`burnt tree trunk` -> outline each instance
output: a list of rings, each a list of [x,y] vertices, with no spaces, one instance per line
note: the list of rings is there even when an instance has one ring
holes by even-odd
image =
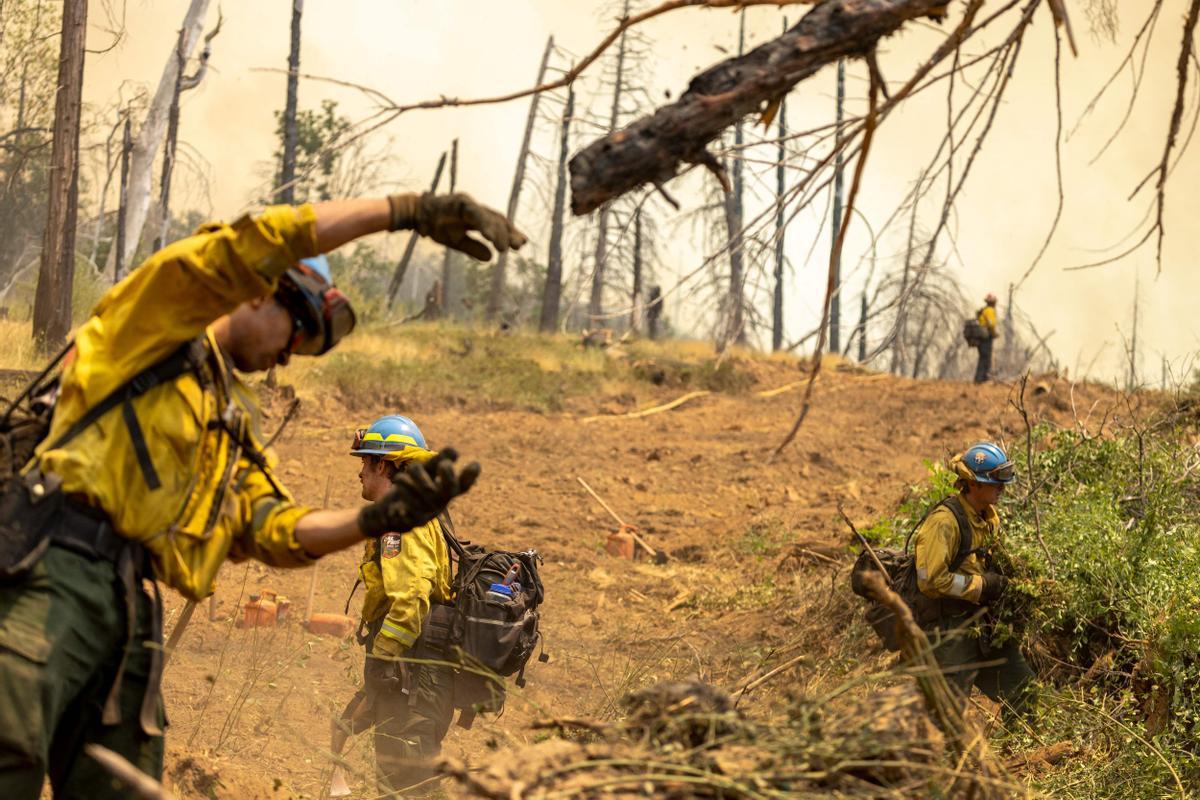
[[[865,286],[860,301],[860,314],[857,332],[858,336],[858,361],[861,363],[866,361],[867,350],[866,333],[866,328],[868,313],[868,299]]]
[[[508,219],[515,223],[521,189],[524,180],[526,163],[531,143],[541,92],[533,94],[530,105],[507,208]],[[494,320],[501,306],[506,285],[506,271],[509,252],[505,250],[500,252],[493,270],[485,318],[490,321]],[[534,86],[539,86],[543,84],[553,46],[553,36],[549,36]]]
[[[735,124],[732,176],[732,192],[725,197],[725,212],[729,241],[730,281],[727,299],[728,326],[718,345],[718,350],[722,352],[729,343],[745,344],[744,319],[744,251],[742,231],[744,220],[744,163],[742,151],[744,144],[744,130],[740,121]],[[745,10],[740,13],[738,50],[739,57],[744,54]]]
[[[1017,375],[1025,369],[1015,364],[1015,350],[1016,346],[1015,325],[1014,285],[1010,283],[1008,288],[1006,310],[1004,321],[1004,339],[1003,356],[1000,361],[1002,368],[1014,369]]]
[[[117,228],[115,238],[115,253],[113,279],[114,283],[118,281],[123,271],[124,263],[127,208],[128,204],[128,180],[130,168],[130,154],[132,150],[132,125],[130,115],[127,111],[123,127],[122,146],[120,164],[120,177],[119,200],[117,219]]]
[[[293,0],[292,7],[290,48],[289,52],[286,98],[283,122],[283,147],[277,201],[283,204],[294,204],[294,198],[297,136],[296,120],[298,101],[298,88],[303,0]]]
[[[905,355],[904,331],[906,323],[908,302],[907,298],[916,234],[917,204],[914,202],[910,219],[909,231],[897,303],[897,307],[891,351],[890,371],[895,374],[902,374]]]
[[[539,331],[551,333],[557,329],[561,294],[563,259],[562,254],[562,244],[566,198],[566,168],[569,152],[569,135],[575,99],[573,86],[569,86],[562,119],[554,203],[553,207],[546,279],[539,323]]]
[[[603,299],[604,277],[606,267],[609,206],[598,203],[591,208],[599,207],[598,222],[598,234],[592,283],[588,309],[589,326],[603,325]],[[613,100],[608,128],[610,137],[616,130],[619,122],[620,101],[623,88],[623,78],[627,41],[624,31],[619,39]],[[625,0],[623,18],[629,17],[630,1]],[[584,212],[574,211],[574,198],[572,202],[573,212],[577,214]]]
[[[1135,289],[1132,301],[1132,330],[1131,337],[1128,347],[1128,363],[1129,368],[1126,391],[1131,392],[1136,390],[1138,383],[1138,339],[1140,284],[1140,270],[1135,273]]]
[[[831,235],[831,248],[836,251],[838,238],[843,224],[843,159],[841,147],[842,139],[842,125],[844,117],[845,81],[845,62],[843,58],[837,64],[835,146],[837,150],[835,157]],[[828,351],[835,354],[840,352],[840,309],[841,269],[840,252],[837,251],[833,266],[833,290],[830,300]]]
[[[630,328],[635,333],[639,331],[641,324],[641,300],[643,277],[643,263],[642,252],[643,242],[642,209],[638,208],[635,213],[634,222],[633,284],[631,295]]]
[[[454,251],[447,246],[444,250],[442,276],[442,312],[444,316],[453,316],[452,309],[456,308],[459,300],[459,287],[455,281],[454,268]],[[449,185],[449,190],[452,194],[456,190],[458,138],[452,141],[450,160]]]
[[[180,112],[180,100],[184,78],[184,69],[186,58],[183,52],[184,43],[182,32],[179,38],[177,51],[178,67],[172,99],[168,114],[168,124],[164,149],[160,182],[160,198],[159,202],[160,222],[159,233],[152,244],[155,252],[165,245],[169,226],[169,202],[171,181],[175,159]]]
[[[55,349],[64,341],[71,327],[71,305],[74,271],[74,252],[78,191],[78,173],[81,106],[87,20],[87,0],[65,0],[63,7],[60,51],[51,161],[47,218],[33,316],[34,337],[44,349]]]
[[[816,6],[785,34],[739,57],[726,60],[693,78],[687,90],[677,101],[589,145],[571,160],[572,213],[583,215],[645,183],[664,183],[677,175],[684,164],[713,164],[707,145],[738,120],[761,109],[824,66],[845,57],[858,57],[870,52],[881,38],[897,31],[906,21],[928,15],[946,5],[944,0],[830,0]]]
[[[650,290],[647,307],[647,321],[648,333],[651,340],[657,339],[660,332],[660,322],[663,311],[664,302],[662,292],[660,286],[654,285]]]
[[[406,273],[420,235],[414,231],[410,235],[403,253],[399,261],[389,284],[388,293],[388,309],[392,307]],[[435,174],[431,183],[430,192],[436,192],[446,161],[446,151],[441,154],[435,170]]]
[[[772,323],[772,351],[782,350],[784,335],[784,277],[785,255],[785,219],[784,196],[786,188],[786,148],[785,139],[787,135],[786,112],[786,93],[780,100],[778,112],[778,143],[776,173],[777,184],[776,188],[777,196],[775,243],[775,262]],[[786,18],[783,25],[786,32]]]

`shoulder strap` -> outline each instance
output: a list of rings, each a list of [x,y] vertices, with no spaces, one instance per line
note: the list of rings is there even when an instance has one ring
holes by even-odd
[[[200,340],[190,340],[164,359],[146,368],[115,389],[101,401],[90,408],[49,446],[48,450],[57,449],[68,443],[108,412],[123,403],[127,403],[149,391],[156,386],[168,382],[199,365],[195,350]],[[145,445],[144,440],[140,443],[135,441],[135,450],[139,451],[139,461]]]
[[[466,555],[465,550],[456,535],[455,528],[448,509],[438,515],[437,520],[448,546],[454,551],[461,561]]]
[[[955,572],[973,551],[973,534],[960,496],[952,495],[941,502],[953,513],[959,528],[960,540],[958,549],[949,566],[949,572]]]
[[[907,553],[909,548],[910,543],[913,537],[933,512],[939,507],[946,504],[948,498],[943,498],[928,509],[922,517],[909,532],[906,538],[904,546],[904,552]]]
[[[949,572],[955,572],[967,557],[977,551],[973,546],[973,535],[960,495],[951,495],[942,499],[931,507],[908,535],[905,542],[904,551],[908,552],[909,544],[913,536],[930,515],[939,507],[944,506],[954,515],[959,531],[960,537],[958,550],[949,565]]]

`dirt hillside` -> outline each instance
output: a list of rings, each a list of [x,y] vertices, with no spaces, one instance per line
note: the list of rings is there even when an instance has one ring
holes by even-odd
[[[703,395],[671,411],[638,418],[585,419],[592,415],[622,414],[683,394],[662,388],[648,403],[622,395],[569,401],[561,414],[432,407],[349,411],[335,400],[307,400],[277,446],[286,483],[303,502],[320,505],[329,478],[334,507],[358,502],[357,461],[346,454],[352,430],[379,412],[411,413],[434,445],[452,444],[485,467],[479,485],[453,507],[460,532],[469,539],[514,549],[534,547],[543,555],[547,595],[543,625],[550,662],[531,666],[527,690],[513,693],[504,715],[447,736],[446,753],[470,761],[489,749],[534,741],[533,718],[612,715],[621,694],[663,677],[697,675],[727,689],[791,655],[811,651],[815,660],[746,698],[746,703],[769,711],[773,693],[887,661],[881,652],[845,632],[860,624],[847,609],[821,609],[834,573],[823,565],[823,555],[845,545],[846,532],[836,510],[839,499],[853,518],[864,522],[889,512],[934,461],[982,436],[1021,444],[1025,425],[1013,404],[1014,386],[913,381],[828,365],[818,383],[813,410],[796,441],[773,463],[767,458],[794,420],[803,387],[797,363],[771,360],[747,364],[755,383],[746,393]],[[292,599],[295,616],[302,616],[310,573],[230,564],[222,572],[212,621],[206,604],[199,609],[164,680],[170,722],[167,772],[184,797],[322,797],[328,771],[329,722],[353,693],[361,672],[361,651],[349,643],[308,635],[298,628],[239,630],[231,624],[247,594],[271,587]],[[1111,399],[1105,389],[1051,380],[1029,383],[1028,412],[1066,424],[1096,425]],[[672,555],[667,565],[621,561],[604,554],[604,539],[617,525],[577,483],[581,476],[656,547]],[[319,565],[316,611],[341,612],[355,577],[358,552],[329,557]],[[370,766],[368,741],[360,737],[349,759],[362,772],[351,781],[363,798]],[[183,604],[169,597],[167,630]]]

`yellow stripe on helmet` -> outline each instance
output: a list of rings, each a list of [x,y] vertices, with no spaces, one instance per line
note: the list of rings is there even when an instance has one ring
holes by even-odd
[[[418,441],[413,437],[408,435],[396,433],[389,434],[386,438],[380,433],[371,431],[364,434],[362,442],[382,442],[386,443],[399,442],[409,445],[419,447]]]
[[[379,456],[385,460],[400,463],[425,463],[433,459],[437,454],[437,452],[419,447],[420,446],[408,446]]]

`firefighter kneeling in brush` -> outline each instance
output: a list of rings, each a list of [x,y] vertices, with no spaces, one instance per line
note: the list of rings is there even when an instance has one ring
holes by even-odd
[[[379,778],[389,791],[400,791],[432,776],[432,772],[424,762],[437,755],[454,713],[452,689],[455,672],[450,667],[411,659],[432,604],[451,602],[451,564],[449,550],[438,519],[403,534],[386,532],[380,539],[367,542],[359,572],[365,591],[358,642],[366,647],[363,685],[334,724],[333,751],[339,754],[349,733],[358,733],[374,727],[374,745]],[[391,415],[378,418],[368,429],[358,431],[350,454],[363,460],[359,474],[363,499],[373,502],[390,490],[394,476],[408,464],[423,463],[434,457],[418,427],[407,416]],[[339,770],[334,776],[331,795],[344,797],[349,791]]]
[[[1028,703],[1032,673],[1015,640],[992,648],[987,634],[978,631],[987,628],[986,609],[1000,598],[1007,586],[1007,578],[994,571],[990,551],[997,541],[1000,521],[996,505],[1005,487],[1015,479],[1014,466],[1000,447],[987,441],[973,445],[950,462],[957,479],[958,494],[937,505],[916,530],[915,565],[924,607],[919,614],[934,649],[934,654],[948,681],[968,696],[973,685],[1009,712],[1023,713]]]

